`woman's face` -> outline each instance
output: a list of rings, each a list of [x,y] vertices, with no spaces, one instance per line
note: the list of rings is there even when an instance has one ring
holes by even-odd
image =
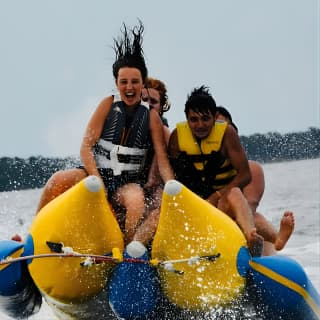
[[[128,106],[133,106],[137,105],[140,101],[143,87],[143,82],[140,70],[136,68],[127,67],[119,68],[118,76],[116,82],[117,87],[122,101]]]
[[[159,91],[153,88],[144,88],[142,91],[142,100],[150,105],[150,109],[151,108],[155,109],[158,113],[161,113],[160,96],[160,95]]]

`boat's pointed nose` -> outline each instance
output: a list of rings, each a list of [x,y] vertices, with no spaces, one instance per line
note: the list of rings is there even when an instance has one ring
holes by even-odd
[[[167,195],[175,196],[178,195],[181,191],[182,188],[182,184],[175,180],[170,180],[165,184],[164,191]]]

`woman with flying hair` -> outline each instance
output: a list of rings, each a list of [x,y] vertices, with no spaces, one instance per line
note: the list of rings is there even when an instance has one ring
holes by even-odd
[[[107,196],[116,214],[120,227],[124,233],[125,242],[130,243],[139,229],[139,236],[134,239],[147,245],[156,230],[157,221],[151,213],[146,216],[146,207],[152,199],[144,187],[148,178],[148,174],[154,154],[156,156],[160,174],[164,182],[174,178],[167,156],[163,131],[163,125],[158,112],[141,101],[142,92],[148,73],[143,53],[142,45],[144,26],[139,20],[139,25],[129,30],[124,23],[121,36],[114,40],[115,61],[112,69],[119,97],[112,95],[105,98],[101,101],[88,123],[82,142],[80,156],[83,165],[78,168],[56,172],[48,181],[45,187],[38,207],[38,211],[47,203],[77,183],[88,175],[95,175],[102,179],[106,188]],[[159,210],[155,207],[155,215],[159,214]]]

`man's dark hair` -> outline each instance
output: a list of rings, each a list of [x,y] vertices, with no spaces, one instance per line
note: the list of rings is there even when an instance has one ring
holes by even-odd
[[[207,87],[203,85],[201,86],[193,89],[191,93],[188,95],[187,100],[185,104],[185,109],[184,111],[186,115],[187,118],[190,110],[191,110],[197,113],[203,114],[207,114],[211,113],[214,117],[215,116],[216,110],[216,103],[214,99],[210,93],[208,87]]]

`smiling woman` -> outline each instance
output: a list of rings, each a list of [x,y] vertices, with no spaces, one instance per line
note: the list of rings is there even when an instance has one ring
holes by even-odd
[[[81,146],[81,159],[84,166],[74,169],[57,172],[48,180],[40,200],[38,211],[47,203],[77,183],[88,175],[94,175],[102,179],[106,188],[108,200],[112,205],[121,228],[124,234],[126,244],[131,241],[138,230],[143,237],[136,239],[146,244],[150,241],[156,228],[160,205],[144,187],[154,153],[157,158],[160,173],[164,183],[174,176],[168,160],[166,152],[161,119],[156,110],[151,110],[141,103],[142,90],[148,73],[143,54],[142,44],[144,28],[142,22],[130,30],[124,23],[121,36],[114,40],[115,61],[112,67],[113,74],[119,94],[119,100],[114,96],[110,96],[103,99],[89,121]],[[151,201],[153,210],[149,210],[150,214],[146,214],[146,205],[150,205]]]

